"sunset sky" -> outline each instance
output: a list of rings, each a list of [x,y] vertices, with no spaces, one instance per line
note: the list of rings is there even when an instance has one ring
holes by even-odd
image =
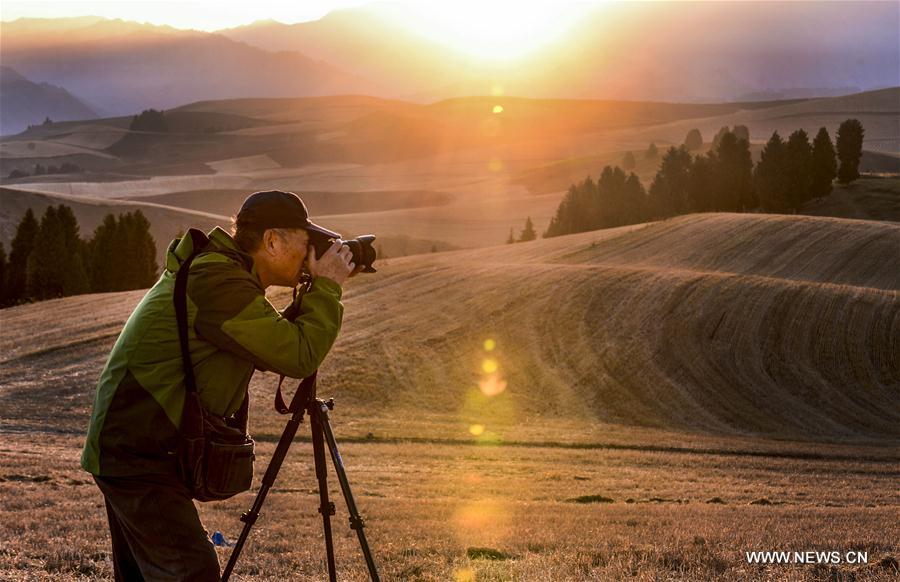
[[[480,57],[498,59],[513,58],[537,49],[555,39],[571,25],[588,5],[603,5],[603,1],[587,2],[537,0],[521,3],[457,0],[437,2],[411,2],[393,3],[393,12],[413,28],[451,47]],[[336,0],[291,2],[264,0],[251,2],[241,1],[190,0],[179,2],[168,0],[109,1],[59,0],[15,1],[3,1],[2,20],[8,21],[23,17],[50,18],[91,15],[208,31],[212,31],[248,24],[258,20],[270,19],[289,24],[319,19],[331,11],[371,3],[359,0]]]

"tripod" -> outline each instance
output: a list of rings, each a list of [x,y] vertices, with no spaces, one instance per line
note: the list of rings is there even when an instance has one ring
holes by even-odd
[[[327,484],[327,470],[324,447],[326,440],[348,509],[351,529],[355,530],[367,565],[372,582],[381,582],[364,532],[364,523],[357,509],[329,421],[328,411],[334,408],[333,398],[326,401],[316,398],[316,372],[302,381],[291,401],[291,405],[283,410],[292,414],[278,443],[252,507],[241,515],[241,520],[245,524],[233,550],[222,576],[222,581],[227,582],[239,557],[251,529],[257,520],[264,501],[277,476],[289,448],[303,419],[304,411],[309,414],[316,474],[319,486],[320,505],[319,510],[322,516],[329,576],[331,582],[336,582],[336,570],[330,517],[335,514],[335,504],[329,500]],[[278,398],[280,401],[280,385]]]

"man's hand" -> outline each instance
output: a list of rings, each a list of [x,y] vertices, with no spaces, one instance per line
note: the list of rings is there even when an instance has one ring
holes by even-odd
[[[316,259],[315,250],[311,244],[308,248],[307,255],[309,272],[314,278],[320,276],[329,278],[342,285],[347,278],[353,273],[355,274],[355,266],[352,260],[352,255],[349,247],[336,242],[323,254],[322,258]]]

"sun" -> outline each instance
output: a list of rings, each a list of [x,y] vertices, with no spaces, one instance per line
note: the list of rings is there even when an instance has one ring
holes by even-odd
[[[584,11],[584,5],[567,2],[526,1],[508,2],[484,0],[480,2],[467,1],[426,3],[427,7],[417,4],[407,20],[408,24],[425,36],[456,50],[485,61],[506,61],[518,59],[536,51],[560,39]]]

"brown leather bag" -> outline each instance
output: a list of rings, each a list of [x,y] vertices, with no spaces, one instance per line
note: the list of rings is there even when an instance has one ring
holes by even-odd
[[[194,250],[180,267],[176,277],[174,300],[185,380],[186,393],[180,428],[180,437],[177,455],[182,480],[191,492],[193,498],[202,501],[222,500],[248,490],[252,484],[255,443],[247,433],[248,424],[249,394],[246,394],[239,409],[232,418],[221,418],[207,411],[202,405],[196,387],[196,382],[188,346],[186,286],[188,273],[193,259],[208,242],[207,236],[195,229],[190,229],[186,235],[193,238]]]

